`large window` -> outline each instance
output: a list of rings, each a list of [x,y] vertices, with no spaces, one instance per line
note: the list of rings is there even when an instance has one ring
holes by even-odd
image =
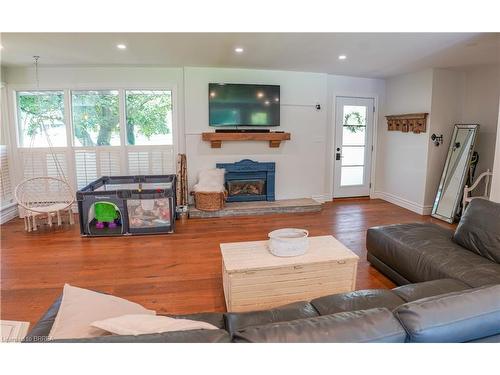
[[[16,92],[19,124],[19,150],[15,151],[20,166],[15,176],[16,181],[25,178],[44,175],[57,176],[53,160],[54,150],[50,150],[48,146],[61,147],[55,151],[59,165],[63,167],[66,177],[73,176],[75,187],[79,188],[102,176],[146,174],[164,174],[175,173],[175,163],[173,139],[173,116],[172,91],[159,89],[144,90],[132,89],[111,89],[80,90],[22,91]],[[9,187],[5,171],[6,163],[2,160],[2,178],[0,186],[0,193],[8,191]],[[68,103],[69,108],[65,108],[64,103]]]
[[[64,122],[64,96],[62,91],[25,91],[17,93],[17,101],[19,136],[19,147],[47,147],[51,146],[58,147],[65,147],[67,143],[66,134],[66,128]]]
[[[72,91],[72,98],[73,129],[74,133],[74,145],[87,147],[100,146],[115,146],[120,145],[119,110],[119,100],[118,91]]]
[[[171,91],[147,90],[131,90],[126,92],[126,117],[127,141],[129,145],[172,145],[172,98]]]

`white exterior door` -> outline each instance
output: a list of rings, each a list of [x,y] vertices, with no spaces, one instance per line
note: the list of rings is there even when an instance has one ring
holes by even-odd
[[[374,119],[374,98],[336,97],[334,167],[334,187],[333,198],[346,197],[368,196],[370,192],[370,182],[372,151],[373,117]]]

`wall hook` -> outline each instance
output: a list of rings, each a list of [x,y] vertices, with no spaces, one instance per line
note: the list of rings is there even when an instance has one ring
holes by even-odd
[[[436,147],[443,143],[443,135],[437,136],[434,132],[431,136],[431,139],[434,143]]]

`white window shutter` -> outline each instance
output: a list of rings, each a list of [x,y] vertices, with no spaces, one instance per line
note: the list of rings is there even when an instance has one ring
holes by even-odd
[[[78,189],[82,188],[91,182],[97,179],[97,173],[96,152],[87,150],[75,150],[75,164],[77,185]]]
[[[98,155],[99,157],[99,177],[104,176],[114,176],[121,175],[121,154],[119,150],[114,151],[99,151]]]
[[[47,175],[47,170],[45,156],[42,152],[36,152],[24,151],[22,159],[23,165],[23,175],[25,179]]]
[[[173,154],[173,146],[158,146],[156,147],[149,147],[149,150],[133,151],[128,150],[129,174],[132,175],[144,175],[151,174],[155,175],[170,174],[175,174],[175,166]]]
[[[58,152],[52,153],[48,150],[39,150],[35,151],[29,150],[24,150],[22,153],[23,175],[25,179],[29,178],[47,176],[58,178],[62,178],[61,171],[66,177],[67,175],[66,152]]]
[[[6,146],[0,144],[0,202],[2,207],[3,207],[13,202],[13,195],[12,186],[10,178],[10,173],[8,159],[8,154]]]
[[[67,178],[66,154],[62,152],[63,153],[53,153],[47,152],[45,155],[47,173],[46,175],[51,177],[63,179]]]
[[[149,167],[150,163],[149,158],[149,151],[128,151],[128,157],[129,175],[145,175],[149,174]]]

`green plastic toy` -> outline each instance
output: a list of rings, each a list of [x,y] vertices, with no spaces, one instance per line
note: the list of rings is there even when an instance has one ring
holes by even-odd
[[[109,226],[115,226],[110,223],[114,224],[114,220],[118,218],[118,213],[113,204],[105,202],[101,202],[99,203],[95,203],[95,217],[98,223],[97,228],[104,227],[104,223],[109,223]]]

